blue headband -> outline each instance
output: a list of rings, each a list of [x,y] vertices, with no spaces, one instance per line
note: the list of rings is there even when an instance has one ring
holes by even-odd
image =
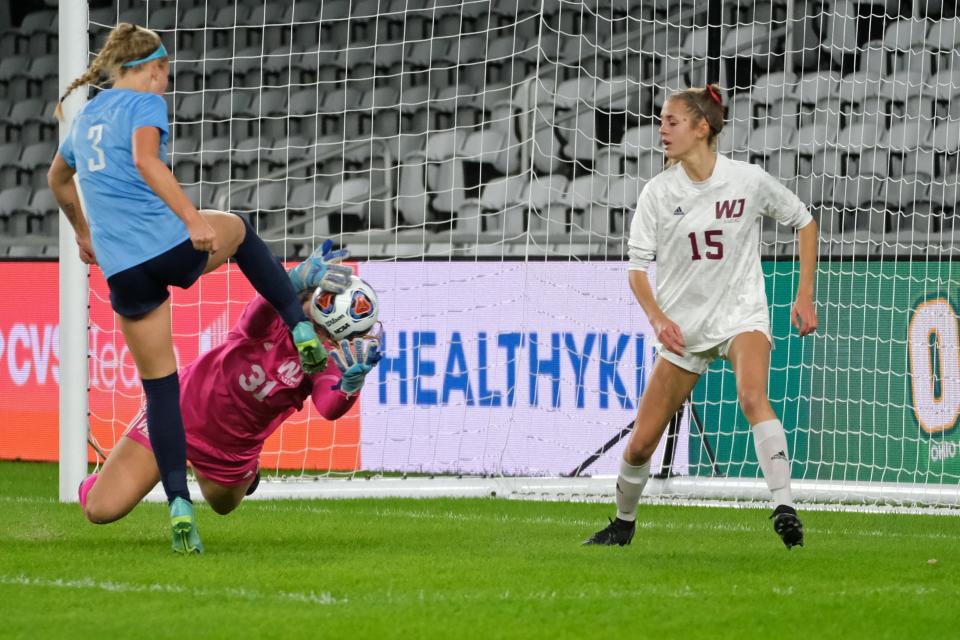
[[[122,66],[127,68],[132,67],[157,59],[165,57],[168,55],[164,45],[162,44],[153,52],[146,57],[121,64]]]

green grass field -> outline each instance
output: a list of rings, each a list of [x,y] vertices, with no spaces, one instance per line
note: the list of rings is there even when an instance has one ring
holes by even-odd
[[[77,506],[56,502],[56,465],[0,462],[0,612],[0,637],[263,638],[440,637],[444,638],[531,637],[752,638],[946,638],[959,636],[960,519],[952,517],[805,512],[807,547],[787,551],[772,530],[765,510],[642,506],[635,540],[626,548],[586,548],[578,544],[612,513],[610,505],[519,502],[500,500],[390,500],[249,502],[225,518],[200,505],[198,512],[207,553],[200,557],[175,557],[169,552],[163,505],[143,504],[122,522],[104,526],[88,525]]]

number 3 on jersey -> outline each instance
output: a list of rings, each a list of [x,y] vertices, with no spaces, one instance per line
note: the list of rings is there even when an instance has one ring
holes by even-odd
[[[106,167],[104,151],[99,146],[102,140],[104,124],[99,124],[89,127],[87,134],[87,139],[91,141],[91,146],[97,156],[96,161],[92,158],[88,158],[88,170],[92,172],[100,171]]]
[[[720,239],[722,236],[722,230],[715,229],[704,231],[704,240],[707,250],[702,256],[698,248],[697,237],[696,231],[687,234],[691,244],[692,254],[692,260],[697,261],[703,258],[710,260],[719,260],[723,258],[723,245]]]
[[[266,377],[264,369],[257,364],[253,364],[249,375],[240,374],[238,381],[242,389],[252,393],[255,399],[262,402],[264,399],[277,384],[276,380],[266,381]]]

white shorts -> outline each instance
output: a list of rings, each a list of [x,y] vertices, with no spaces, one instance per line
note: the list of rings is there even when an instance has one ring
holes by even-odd
[[[768,328],[763,326],[745,327],[735,335],[704,351],[694,352],[687,352],[683,357],[667,350],[660,344],[657,348],[657,355],[685,370],[701,375],[707,371],[710,365],[718,358],[726,359],[731,345],[734,339],[743,333],[756,331],[764,334],[773,348],[773,343]]]

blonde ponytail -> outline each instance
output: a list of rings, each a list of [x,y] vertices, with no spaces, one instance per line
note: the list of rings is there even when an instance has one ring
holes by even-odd
[[[161,39],[156,32],[131,23],[118,23],[110,33],[105,44],[83,74],[69,85],[57,104],[55,111],[56,119],[63,120],[62,104],[71,93],[81,86],[98,83],[104,73],[114,80],[124,72],[123,64],[147,56],[161,45]]]

